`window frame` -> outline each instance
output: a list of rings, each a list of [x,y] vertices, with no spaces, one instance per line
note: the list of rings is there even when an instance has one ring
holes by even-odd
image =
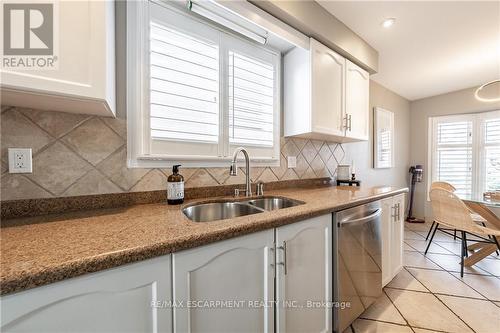
[[[484,126],[485,120],[496,118],[500,118],[500,110],[491,110],[474,113],[429,117],[429,134],[428,155],[429,167],[427,187],[427,200],[430,201],[429,193],[432,182],[437,180],[437,131],[438,123],[447,122],[451,122],[468,121],[472,122],[471,133],[471,142],[470,146],[472,150],[471,181],[471,195],[473,199],[477,193],[483,193],[485,189],[486,174],[485,173],[485,146],[494,146],[494,144],[485,144],[484,139]]]
[[[220,130],[218,156],[151,154],[152,144],[150,129],[149,104],[149,42],[150,6],[160,6],[178,15],[181,20],[185,17],[199,22],[227,35],[227,40],[234,40],[242,45],[249,44],[270,54],[273,61],[275,80],[273,107],[273,148],[267,148],[272,157],[257,156],[258,151],[250,145],[244,147],[248,149],[253,166],[280,166],[281,106],[282,79],[281,66],[281,53],[274,49],[257,45],[242,37],[207,21],[190,14],[172,4],[166,4],[161,1],[147,0],[149,1],[127,1],[127,61],[126,65],[127,75],[127,163],[128,167],[154,168],[158,167],[163,168],[170,167],[174,164],[181,164],[187,167],[226,167],[232,158],[232,151],[235,147],[229,140],[229,119],[227,79],[220,80],[219,85],[220,121],[219,126]],[[224,77],[227,73],[227,56],[220,60],[219,69]],[[226,43],[219,44],[222,53],[228,51]]]

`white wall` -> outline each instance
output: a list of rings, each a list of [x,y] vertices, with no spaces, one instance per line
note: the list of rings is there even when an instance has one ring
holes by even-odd
[[[345,163],[350,164],[354,160],[358,179],[362,181],[362,185],[366,186],[391,185],[405,187],[407,186],[407,175],[410,162],[410,102],[397,94],[377,83],[371,80],[370,85],[370,138],[368,142],[348,143],[343,144],[346,151]],[[395,167],[388,169],[373,169],[373,107],[381,107],[390,111],[394,112],[395,124]]]
[[[424,183],[418,184],[416,190],[416,197],[414,215],[421,218],[428,216],[430,213],[430,206],[426,199],[427,177],[430,169],[430,165],[428,159],[428,121],[429,117],[438,116],[480,112],[500,109],[500,102],[492,103],[481,102],[475,99],[474,94],[476,87],[453,92],[411,102],[411,149],[410,160],[412,165],[417,164],[422,164],[424,168]]]

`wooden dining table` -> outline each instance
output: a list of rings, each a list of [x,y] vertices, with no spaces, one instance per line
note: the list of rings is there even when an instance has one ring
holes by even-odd
[[[461,198],[470,210],[484,218],[486,226],[492,229],[500,230],[500,218],[489,208],[494,208],[498,207],[500,210],[500,201],[487,199],[483,198],[482,194],[468,198]],[[498,250],[497,244],[477,242],[468,246],[468,250],[474,252],[464,260],[464,266],[471,266]],[[496,238],[500,244],[500,237],[496,236],[491,236]]]

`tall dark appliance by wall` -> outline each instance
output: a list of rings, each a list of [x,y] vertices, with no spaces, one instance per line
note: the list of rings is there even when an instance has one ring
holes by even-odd
[[[409,203],[409,208],[408,215],[406,219],[407,222],[414,223],[422,223],[426,222],[424,220],[413,217],[413,210],[414,196],[416,184],[422,182],[423,174],[423,170],[422,165],[416,165],[410,167],[409,172],[411,176],[410,194]]]

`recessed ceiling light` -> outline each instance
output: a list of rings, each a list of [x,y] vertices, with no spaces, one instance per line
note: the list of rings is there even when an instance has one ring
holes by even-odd
[[[385,19],[382,23],[382,25],[384,28],[388,28],[395,24],[396,19],[394,18],[389,18]]]

